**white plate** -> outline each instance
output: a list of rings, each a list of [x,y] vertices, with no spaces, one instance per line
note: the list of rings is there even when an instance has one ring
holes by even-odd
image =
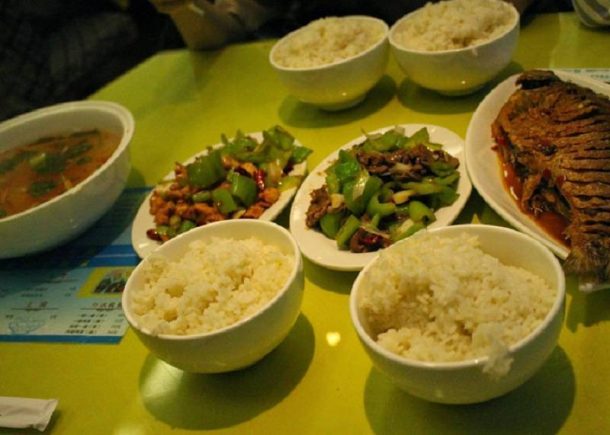
[[[132,246],[140,258],[144,258],[148,255],[162,243],[152,240],[146,236],[147,230],[155,227],[153,217],[149,212],[149,202],[152,192],[143,201],[133,221],[131,234]],[[283,210],[287,206],[297,190],[295,187],[282,192],[277,202],[263,212],[259,219],[273,221]],[[306,175],[307,163],[303,162],[294,166],[289,175],[300,176]],[[208,153],[207,149],[194,155],[184,162],[185,165],[194,161],[199,156],[204,155]],[[246,134],[258,140],[262,140],[262,132],[257,132]],[[171,180],[174,176],[173,169],[163,180]],[[219,143],[211,146],[213,149],[222,148],[225,144]],[[300,142],[295,139],[295,145],[302,146]]]
[[[304,256],[314,263],[330,269],[342,271],[359,271],[376,256],[378,252],[362,253],[355,253],[339,250],[335,241],[326,237],[319,231],[311,229],[306,226],[306,213],[309,207],[311,192],[325,184],[325,171],[338,157],[339,149],[323,160],[308,176],[297,193],[290,213],[290,230],[297,241]],[[463,208],[470,194],[472,186],[468,177],[463,156],[464,142],[457,134],[440,126],[421,124],[404,124],[405,134],[411,135],[423,127],[427,128],[432,142],[442,144],[445,151],[459,159],[460,163],[459,169],[460,177],[457,190],[459,197],[451,206],[442,208],[435,212],[437,220],[428,227],[431,228],[441,227],[451,224]],[[345,144],[341,149],[348,149],[364,141],[367,137],[363,135]],[[382,133],[395,127],[391,125],[367,134]]]
[[[467,130],[465,156],[468,169],[473,185],[486,202],[501,216],[509,223],[517,229],[530,235],[548,247],[559,257],[563,259],[567,257],[569,250],[549,235],[530,217],[521,211],[515,201],[505,189],[500,166],[496,152],[492,148],[495,143],[491,133],[491,126],[502,106],[517,88],[516,83],[518,74],[508,78],[495,87],[482,101],[474,113]],[[560,71],[554,71],[560,78],[589,88],[597,92],[610,96],[610,86],[585,76],[577,75]]]

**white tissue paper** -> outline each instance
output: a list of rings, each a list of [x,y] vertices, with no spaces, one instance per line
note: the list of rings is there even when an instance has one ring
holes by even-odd
[[[38,399],[11,397],[4,397],[0,396],[0,427],[11,428],[34,428],[40,431],[45,430],[56,407],[58,402],[56,399]]]

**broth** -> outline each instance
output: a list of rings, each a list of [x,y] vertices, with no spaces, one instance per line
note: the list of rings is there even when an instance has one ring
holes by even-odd
[[[120,143],[120,137],[108,131],[90,130],[60,136],[43,138],[33,143],[19,146],[0,153],[0,218],[10,216],[24,211],[55,198],[83,181],[108,160]]]

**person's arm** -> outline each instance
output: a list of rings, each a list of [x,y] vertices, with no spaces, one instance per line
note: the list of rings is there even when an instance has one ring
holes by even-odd
[[[169,13],[187,46],[192,49],[203,49],[216,48],[231,42],[245,38],[246,33],[245,30],[235,16],[205,0],[195,0],[195,1],[173,11]]]
[[[190,49],[200,49],[217,48],[227,43],[243,39],[251,32],[255,30],[273,16],[274,11],[268,9],[259,4],[254,0],[220,0],[213,3],[208,0],[150,0],[160,12],[169,14],[176,25],[183,39]]]

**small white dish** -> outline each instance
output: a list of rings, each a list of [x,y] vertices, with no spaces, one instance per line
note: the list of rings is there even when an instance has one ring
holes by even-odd
[[[304,256],[314,263],[332,270],[345,271],[359,271],[376,256],[378,252],[360,253],[339,250],[334,240],[328,238],[320,232],[306,227],[306,213],[309,207],[311,192],[325,184],[325,170],[338,158],[339,148],[323,160],[308,176],[302,184],[295,198],[291,209],[290,220],[290,230],[297,241]],[[427,228],[434,228],[443,227],[452,223],[463,208],[470,194],[472,186],[468,177],[463,156],[464,142],[456,133],[440,126],[424,124],[405,124],[399,126],[405,129],[405,135],[411,135],[423,127],[427,128],[432,142],[443,144],[443,149],[460,161],[459,171],[460,177],[457,191],[460,197],[450,206],[442,208],[435,212],[437,220]],[[367,137],[363,135],[343,145],[340,149],[348,149],[364,141]],[[395,127],[388,126],[367,134],[382,133]]]
[[[145,258],[162,243],[151,239],[146,234],[147,230],[155,227],[153,216],[149,212],[149,202],[152,195],[152,191],[146,197],[140,206],[132,224],[131,236],[133,248],[140,257]],[[260,216],[259,220],[274,221],[289,203],[297,190],[295,187],[282,192],[278,200]],[[307,163],[303,162],[294,166],[290,174],[294,176],[305,176],[307,169]],[[192,156],[182,163],[185,165],[194,161],[199,156],[207,154],[207,149]],[[246,133],[257,140],[262,140],[262,132]],[[172,169],[163,179],[168,181],[174,177],[174,172]],[[222,148],[224,144],[218,143],[211,146],[212,149]],[[302,144],[295,138],[295,144],[302,147]]]
[[[499,215],[514,227],[530,235],[548,247],[561,259],[565,259],[570,250],[547,233],[528,215],[523,213],[516,202],[506,189],[504,185],[501,167],[497,154],[492,148],[495,144],[491,131],[491,126],[501,108],[508,99],[518,88],[515,83],[518,75],[514,75],[497,85],[483,100],[473,114],[467,131],[465,144],[465,155],[466,163],[473,185],[488,205],[492,207]],[[610,86],[589,77],[565,72],[559,70],[555,72],[560,78],[589,88],[599,93],[610,96]]]

